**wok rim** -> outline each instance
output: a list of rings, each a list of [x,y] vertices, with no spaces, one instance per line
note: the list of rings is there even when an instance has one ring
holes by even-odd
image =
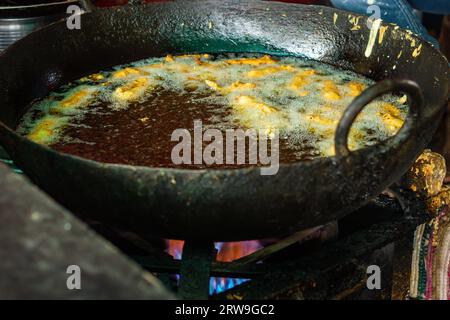
[[[104,169],[114,168],[137,171],[154,172],[164,171],[170,173],[187,175],[191,174],[212,173],[219,175],[226,175],[246,173],[259,170],[265,166],[259,166],[250,165],[240,168],[208,168],[196,169],[177,167],[155,167],[102,162],[62,152],[57,151],[46,145],[37,143],[26,137],[19,134],[0,120],[0,127],[2,127],[16,139],[31,145],[35,148],[43,149],[45,152],[74,161]],[[304,160],[287,163],[279,162],[279,169],[284,168],[307,166],[312,166],[324,162],[338,162],[346,158],[351,158],[354,153],[377,153],[394,148],[395,146],[392,141],[397,137],[398,131],[395,135],[369,146],[365,146],[351,151],[349,155],[343,157],[336,156],[318,157],[311,160]],[[122,11],[126,10],[131,11],[131,15],[138,8],[144,10],[152,5],[165,6],[170,6],[175,5],[179,6],[188,5],[197,2],[214,6],[214,2],[208,1],[195,0],[184,3],[160,2],[155,4],[149,3],[141,6],[127,5],[102,8],[89,12],[84,12],[83,15],[101,14],[108,11]],[[368,19],[368,16],[357,14],[353,12],[342,10],[320,5],[310,5],[295,3],[289,3],[277,1],[272,1],[264,4],[268,6],[279,4],[296,7],[309,7],[317,10],[313,14],[320,15],[325,11],[332,13],[347,14],[364,19]],[[62,18],[35,30],[12,44],[0,53],[0,61],[7,55],[23,42],[32,37],[37,33],[44,32],[64,23],[68,18]],[[434,51],[442,59],[449,64],[447,58],[436,48],[431,43],[408,30],[400,27],[397,24],[388,22],[382,20],[381,26],[392,26],[402,32],[402,34],[407,34],[419,43]],[[450,92],[444,100],[443,105],[429,114],[429,119],[442,112],[442,108],[450,98]],[[413,125],[414,129],[421,129],[417,127],[422,121],[424,116],[420,114],[418,122]],[[256,1],[250,0],[237,1],[234,3],[256,3]],[[283,55],[296,58],[301,56],[287,52]],[[307,59],[334,66],[330,63],[311,58]],[[252,53],[269,54],[267,52],[250,51],[246,53]],[[339,68],[360,74],[350,69],[337,66]],[[449,78],[449,70],[442,72]],[[404,137],[398,141],[401,143],[409,137]],[[368,76],[361,75],[374,81],[379,82]],[[200,53],[195,51],[186,51],[186,53]],[[447,93],[450,89],[448,80],[447,82]],[[27,111],[31,102],[25,108]]]

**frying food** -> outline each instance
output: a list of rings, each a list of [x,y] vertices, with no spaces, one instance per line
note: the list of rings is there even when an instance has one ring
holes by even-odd
[[[201,120],[205,129],[216,128],[220,130],[253,128],[264,131],[270,138],[277,131],[280,135],[280,162],[292,162],[334,155],[334,136],[337,124],[343,112],[353,99],[374,82],[366,77],[322,63],[301,58],[245,54],[191,54],[148,59],[120,66],[85,77],[63,86],[43,99],[34,102],[16,130],[30,139],[60,151],[103,162],[165,167],[175,166],[170,159],[171,151],[175,143],[170,140],[171,133],[178,127],[193,131],[193,120]],[[374,144],[395,134],[402,127],[408,108],[405,99],[392,95],[385,95],[371,103],[359,114],[350,132],[349,147],[353,150]]]

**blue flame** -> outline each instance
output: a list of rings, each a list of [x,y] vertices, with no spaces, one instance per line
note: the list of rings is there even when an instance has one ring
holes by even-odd
[[[233,278],[215,277],[211,277],[209,285],[209,294],[211,295],[221,293],[250,280],[250,279]],[[180,260],[182,257],[182,248],[173,248],[173,251],[171,253],[175,259]],[[222,242],[218,242],[214,244],[217,252],[220,252],[223,247],[224,243]],[[180,279],[180,274],[175,274],[178,283]],[[259,244],[255,246],[255,250],[259,245]]]
[[[245,282],[249,281],[249,279],[226,278],[223,278],[211,277],[210,279],[209,294],[211,295],[220,293],[230,289]]]

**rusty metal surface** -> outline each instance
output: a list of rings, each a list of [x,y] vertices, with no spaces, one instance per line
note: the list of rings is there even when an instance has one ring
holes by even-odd
[[[0,166],[0,299],[168,299],[173,298],[151,274],[145,272],[106,241],[99,237],[86,226],[30,183],[22,176],[15,174],[1,163]],[[65,272],[69,265],[78,265],[81,270],[81,290],[68,290],[66,283],[67,279],[70,275]]]

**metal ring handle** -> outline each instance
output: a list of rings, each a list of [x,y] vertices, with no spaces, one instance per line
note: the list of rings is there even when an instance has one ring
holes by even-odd
[[[396,137],[400,138],[409,136],[413,127],[419,116],[424,104],[424,100],[422,91],[418,84],[414,81],[406,79],[388,79],[379,82],[363,91],[359,96],[354,99],[344,112],[337,126],[335,137],[335,154],[339,157],[348,156],[351,152],[348,147],[348,136],[352,125],[358,115],[363,109],[368,104],[376,98],[384,94],[397,90],[403,92],[407,95],[409,104],[409,111],[405,121],[401,129],[397,132]]]

